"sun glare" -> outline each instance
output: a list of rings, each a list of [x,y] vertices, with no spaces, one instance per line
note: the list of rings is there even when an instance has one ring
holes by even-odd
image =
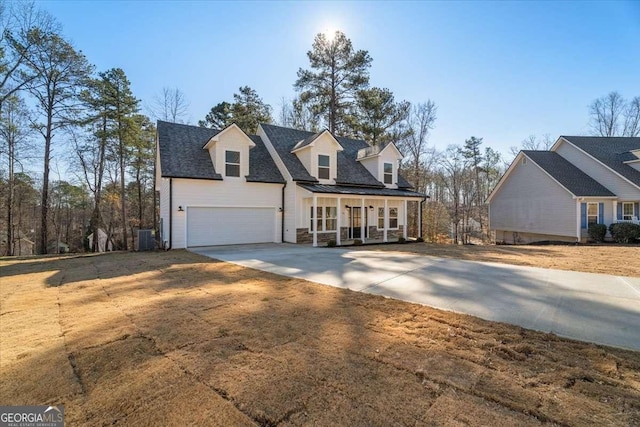
[[[333,42],[335,38],[337,30],[337,29],[330,27],[328,28],[326,28],[323,33],[324,34],[327,41],[329,42]]]

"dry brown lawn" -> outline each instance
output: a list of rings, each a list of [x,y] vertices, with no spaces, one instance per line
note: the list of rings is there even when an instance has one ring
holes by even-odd
[[[636,277],[640,277],[640,245],[615,245],[611,244],[595,245],[551,245],[535,246],[531,245],[521,246],[491,245],[459,245],[420,243],[411,243],[402,244],[391,244],[368,246],[354,246],[349,249],[400,251],[434,256],[455,258],[476,261],[494,262],[537,267]]]
[[[0,260],[0,404],[64,404],[68,425],[361,425],[534,426],[538,425],[617,426],[640,425],[640,353],[562,339],[555,336],[408,303],[292,279],[213,260],[180,250],[167,253],[121,253],[90,256]]]

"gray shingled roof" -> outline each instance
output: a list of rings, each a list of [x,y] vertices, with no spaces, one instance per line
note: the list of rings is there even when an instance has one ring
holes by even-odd
[[[640,187],[640,172],[628,165],[622,162],[632,160],[630,151],[640,149],[640,137],[592,137],[570,136],[562,136],[562,137],[582,150],[586,152],[636,185]]]
[[[294,181],[314,183],[318,182],[306,169],[295,154],[290,152],[298,142],[308,139],[312,140],[318,135],[311,132],[303,131],[266,124],[260,124],[291,175]],[[335,137],[344,150],[337,153],[337,184],[341,185],[362,186],[378,188],[384,188],[384,184],[377,180],[360,162],[356,161],[358,150],[370,146],[364,141],[341,137]],[[398,173],[398,187],[406,189],[413,187]]]
[[[209,139],[219,133],[219,130],[180,124],[158,121],[157,126],[161,171],[163,177],[222,180],[222,176],[215,171],[208,151],[201,148]]]
[[[292,149],[297,149],[305,147],[309,145],[323,133],[324,133],[324,130],[322,131],[314,134],[310,136],[305,139],[298,142]]]
[[[306,183],[298,183],[299,186],[314,193],[353,195],[387,196],[406,197],[428,197],[421,193],[409,190],[403,189],[377,188],[358,187],[338,185],[310,184]]]
[[[214,170],[214,166],[207,150],[202,148],[210,138],[221,132],[219,130],[187,125],[158,121],[157,125],[160,155],[161,172],[163,177],[222,180],[222,176]],[[246,178],[248,182],[286,183],[259,136],[251,135],[250,137],[256,146],[249,150],[249,174]]]
[[[557,153],[549,151],[541,151],[523,150],[522,153],[538,165],[575,196],[580,197],[604,197],[615,196],[613,193],[579,169]]]

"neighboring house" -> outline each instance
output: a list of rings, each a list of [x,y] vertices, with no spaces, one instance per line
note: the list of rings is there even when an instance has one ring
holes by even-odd
[[[60,254],[69,253],[70,251],[70,247],[67,243],[63,242],[61,242],[51,241],[48,246],[48,253],[53,254]]]
[[[102,228],[98,228],[97,252],[113,251],[113,244],[108,238],[107,234]],[[92,250],[93,246],[93,241],[94,233],[90,233],[87,237],[88,238],[89,250]]]
[[[316,134],[272,125],[261,124],[256,135],[247,135],[235,124],[219,130],[158,121],[156,187],[160,193],[160,232],[164,248],[179,248],[214,245],[269,242],[311,243],[315,245],[334,239],[338,245],[358,239],[388,241],[406,237],[407,202],[422,202],[426,196],[411,190],[410,185],[397,173],[402,156],[393,143],[380,148],[371,147],[363,141],[337,137],[327,130]]]
[[[14,256],[24,256],[33,255],[35,252],[35,243],[25,237],[22,237],[14,240],[14,246],[13,248]],[[6,239],[4,239],[0,244],[0,254],[5,255],[8,251]]]
[[[588,225],[597,223],[608,225],[618,222],[632,222],[638,224],[640,215],[640,137],[595,137],[561,136],[549,151],[521,151],[517,156],[488,198],[490,227],[496,234],[496,242],[523,243],[547,240],[577,242],[586,242]]]

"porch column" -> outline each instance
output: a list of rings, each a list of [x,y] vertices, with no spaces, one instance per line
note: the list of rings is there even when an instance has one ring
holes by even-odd
[[[317,197],[315,193],[313,196],[313,208],[311,218],[312,216],[312,225],[313,243],[313,247],[317,247]]]
[[[422,238],[422,201],[419,201],[418,203],[417,201],[418,221],[418,237]]]
[[[580,242],[581,240],[581,204],[580,200],[576,200],[576,212],[577,228],[576,233],[577,231],[577,241]]]
[[[618,219],[617,214],[617,200],[615,200],[612,202],[613,206],[613,219],[612,223],[616,223]]]
[[[408,230],[407,217],[407,201],[405,198],[403,206],[403,224],[404,222],[403,229],[403,236],[406,241],[408,234],[407,228]]]
[[[336,223],[337,230],[336,233],[336,242],[337,246],[341,246],[341,218],[342,214],[341,205],[341,197],[337,197],[337,203],[336,216],[337,214]]]
[[[388,208],[388,201],[385,197],[384,202],[383,225],[383,242],[387,242],[388,240],[388,234],[387,236],[388,228],[388,214],[387,216]]]
[[[366,211],[365,210],[365,205],[364,198],[361,198],[361,238],[362,242],[365,242],[365,218],[364,216]]]

